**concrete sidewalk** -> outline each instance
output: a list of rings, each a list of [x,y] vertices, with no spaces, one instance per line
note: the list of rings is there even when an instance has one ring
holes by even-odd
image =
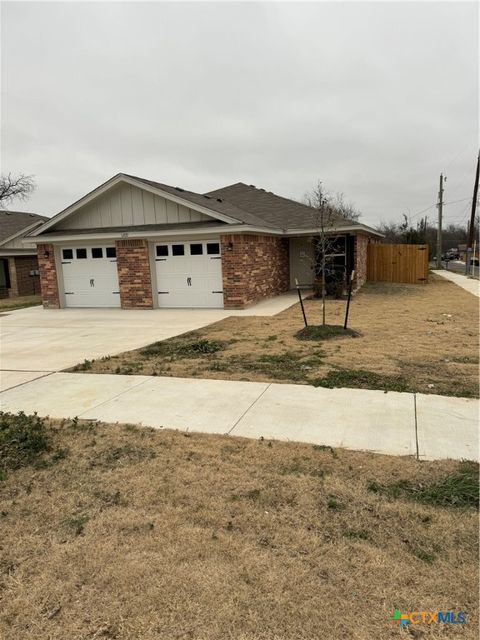
[[[432,272],[450,281],[476,296],[480,298],[480,281],[476,279],[470,278],[464,275],[450,271],[446,270],[438,270],[436,269]]]
[[[77,417],[106,422],[134,423],[159,428],[169,428],[247,437],[297,441],[396,455],[412,455],[424,459],[478,459],[478,400],[429,395],[348,389],[326,389],[300,385],[188,379],[164,377],[53,373],[0,393],[0,407],[3,411],[32,413],[59,418]]]

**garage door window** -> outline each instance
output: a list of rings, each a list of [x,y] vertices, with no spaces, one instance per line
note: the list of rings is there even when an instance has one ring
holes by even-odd
[[[73,259],[73,249],[63,249],[62,252],[62,259],[65,260],[69,260]]]
[[[201,244],[190,244],[190,254],[193,255],[202,255],[203,253],[203,245]]]
[[[87,250],[84,248],[78,248],[80,249],[76,249],[76,258],[79,259],[86,259],[87,257]]]
[[[101,248],[92,248],[92,258],[96,259],[101,258],[103,258],[103,249]]]
[[[207,243],[207,254],[210,255],[218,255],[220,252],[220,247],[219,243]]]
[[[184,254],[184,245],[182,244],[178,244],[176,245],[172,245],[172,255],[175,256],[183,256]]]
[[[156,253],[157,257],[167,257],[168,255],[168,245],[158,245],[156,248]]]
[[[116,248],[114,247],[107,247],[106,250],[106,257],[109,258],[116,258]]]

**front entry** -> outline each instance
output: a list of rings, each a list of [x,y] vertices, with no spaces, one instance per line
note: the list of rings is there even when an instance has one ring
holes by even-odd
[[[223,292],[220,244],[218,240],[173,242],[156,244],[155,249],[156,273],[157,280],[158,302],[158,307],[183,308],[223,308]]]

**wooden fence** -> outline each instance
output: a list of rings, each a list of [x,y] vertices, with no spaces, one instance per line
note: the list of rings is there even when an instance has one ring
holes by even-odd
[[[367,264],[367,280],[374,282],[389,282],[426,284],[428,280],[428,246],[413,244],[384,244],[372,243],[368,245]]]

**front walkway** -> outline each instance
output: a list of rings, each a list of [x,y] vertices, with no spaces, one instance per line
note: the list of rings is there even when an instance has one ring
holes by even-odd
[[[480,297],[480,284],[479,280],[471,278],[461,274],[446,270],[438,270],[436,269],[432,272],[456,284],[465,290],[469,292],[478,297]]]
[[[158,428],[167,428],[248,437],[309,442],[313,444],[362,450],[395,455],[412,455],[424,459],[478,459],[478,400],[430,395],[349,389],[326,389],[300,385],[187,379],[163,377],[54,373],[0,393],[0,405],[3,411],[32,413],[57,418],[79,418],[109,422],[132,423]]]

